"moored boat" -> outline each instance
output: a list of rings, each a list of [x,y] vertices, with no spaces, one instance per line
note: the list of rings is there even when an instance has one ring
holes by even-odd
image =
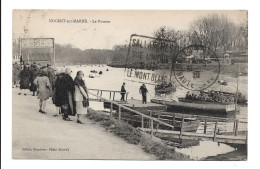
[[[176,88],[174,84],[172,83],[174,82],[169,82],[171,83],[162,83],[155,86],[155,93],[158,94],[168,94],[176,91]]]
[[[167,106],[167,110],[170,111],[179,111],[179,112],[183,111],[187,113],[190,111],[193,112],[199,112],[203,113],[204,112],[208,113],[221,114],[226,114],[230,112],[235,112],[235,104],[231,103],[223,103],[211,102],[197,101],[193,101],[187,100],[184,98],[179,98],[179,102],[173,101],[167,101],[156,99],[151,99],[151,102],[154,103],[162,104]]]

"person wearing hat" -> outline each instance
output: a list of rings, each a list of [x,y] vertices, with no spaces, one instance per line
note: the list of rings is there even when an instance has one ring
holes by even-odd
[[[126,93],[125,84],[125,82],[123,82],[123,85],[121,87],[121,99],[119,100],[124,101],[125,101],[124,97]]]
[[[75,112],[74,99],[73,99],[75,87],[74,86],[74,82],[71,76],[72,70],[70,68],[66,68],[65,71],[65,77],[64,75],[62,84],[64,92],[64,97],[62,98],[63,102],[61,107],[61,111],[63,115],[63,120],[67,121],[71,121],[71,119],[67,116],[71,115],[75,115]]]
[[[87,108],[89,105],[89,97],[87,88],[84,79],[83,81],[84,73],[82,71],[78,71],[76,76],[74,80],[75,90],[74,94],[75,108],[77,116],[77,123],[83,124],[82,123],[80,119],[80,116],[88,114],[87,113]]]
[[[39,75],[39,69],[38,69],[36,64],[32,65],[31,64],[30,73],[30,83],[31,83],[30,87],[30,91],[34,92],[33,93],[33,96],[35,96],[35,92],[37,91],[37,87],[34,83],[35,78]]]
[[[55,75],[54,70],[51,66],[52,65],[48,63],[47,66],[47,71],[50,83],[51,83],[51,88],[53,85],[53,80]]]
[[[66,85],[65,76],[65,68],[63,67],[61,67],[59,73],[57,73],[55,77],[54,84],[53,102],[57,108],[57,109],[55,110],[60,111],[56,113],[59,114],[61,113],[63,116],[63,111],[61,111],[61,107],[66,103],[66,99],[67,93],[65,83]],[[56,114],[55,116],[57,116]]]
[[[139,93],[142,94],[142,102],[143,104],[147,104],[147,95],[148,91],[145,84],[141,84],[143,85],[139,88]]]
[[[57,101],[56,96],[56,90],[57,90],[56,86],[56,82],[59,78],[61,73],[61,69],[60,68],[56,68],[54,72],[55,72],[55,75],[53,80],[52,93],[52,99],[53,103],[56,107],[56,115],[53,116],[58,116],[61,112],[60,107],[62,106],[57,106],[56,103],[56,99]]]
[[[30,79],[29,65],[27,64],[25,65],[24,65],[23,69],[20,73],[19,76],[21,80],[20,81],[20,87],[21,91],[23,91],[25,89],[29,89],[30,85],[30,81],[29,77]],[[21,93],[18,93],[18,95],[21,95],[22,92],[19,92]],[[23,94],[26,95],[26,93]]]
[[[42,70],[38,77],[36,77],[35,81],[34,79],[34,84],[38,87],[38,91],[39,107],[40,107],[39,112],[43,114],[46,114],[45,109],[46,105],[46,101],[50,96],[50,82],[48,77],[47,76],[47,72],[46,70]]]

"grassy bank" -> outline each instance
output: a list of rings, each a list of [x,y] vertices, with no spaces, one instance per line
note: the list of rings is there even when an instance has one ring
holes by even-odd
[[[159,139],[155,137],[151,137],[151,136],[138,130],[130,125],[122,121],[118,121],[112,117],[109,116],[101,112],[90,109],[88,114],[87,117],[88,118],[96,122],[97,122],[107,130],[118,136],[122,138],[129,143],[132,144],[140,145],[144,151],[157,157],[158,160],[192,160],[187,156],[177,152],[175,152],[174,148],[166,145]]]

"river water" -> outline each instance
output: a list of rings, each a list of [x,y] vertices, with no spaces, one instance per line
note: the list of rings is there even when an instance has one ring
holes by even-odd
[[[69,66],[72,70],[72,77],[74,78],[77,71],[81,70],[85,74],[84,79],[86,83],[88,88],[95,89],[111,90],[115,90],[120,91],[122,83],[125,82],[126,84],[125,89],[129,92],[128,99],[134,99],[141,100],[141,96],[139,93],[139,88],[142,84],[137,82],[129,81],[124,80],[125,77],[124,68],[115,68],[109,67],[105,65],[76,65],[74,66]],[[233,151],[235,149],[225,144],[208,141],[200,141],[200,143],[198,146],[194,146],[187,148],[176,149],[176,151],[186,154],[195,159],[200,159],[209,156],[226,153]],[[223,86],[216,84],[210,87],[210,90],[218,90],[227,91],[235,93],[237,88],[237,78],[227,75],[220,74],[218,78],[226,81],[228,85]],[[248,111],[247,107],[238,106],[239,112],[236,117],[240,122],[238,126],[238,131],[246,131],[247,129]],[[240,92],[248,98],[248,76],[240,76],[238,80],[238,88]],[[166,98],[164,99],[176,100],[180,97],[184,97],[188,90],[184,88],[178,87],[176,92],[169,96],[160,96]],[[233,123],[222,123],[220,122],[218,126],[221,132],[233,132]],[[149,92],[148,101],[153,98],[157,98],[158,96],[155,96],[154,85],[150,84],[145,84]],[[90,102],[90,107],[96,110],[104,110],[103,103],[99,102]],[[214,123],[208,123],[207,133],[212,133],[214,128]],[[203,124],[202,122],[197,131],[197,133],[203,133]],[[102,76],[97,73],[90,73],[91,70],[102,71]],[[109,99],[109,93],[104,92],[102,96]],[[120,94],[116,94],[115,97],[116,101],[120,99]],[[89,78],[89,74],[95,77],[93,78]]]

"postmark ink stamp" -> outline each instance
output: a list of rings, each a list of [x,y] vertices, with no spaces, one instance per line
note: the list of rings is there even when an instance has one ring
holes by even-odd
[[[203,45],[191,45],[186,47],[181,50],[180,51],[174,59],[173,64],[173,70],[176,81],[183,87],[189,90],[201,91],[206,89],[213,85],[217,80],[219,76],[220,70],[220,63],[216,53],[209,48]]]

